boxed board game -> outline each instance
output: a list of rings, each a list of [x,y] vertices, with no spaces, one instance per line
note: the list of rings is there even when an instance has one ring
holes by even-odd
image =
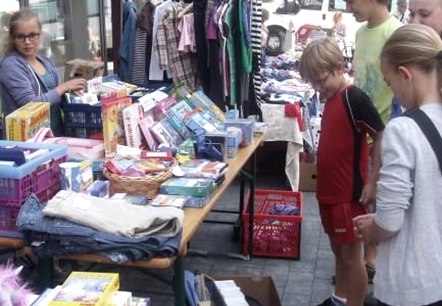
[[[53,299],[48,304],[48,306],[103,306],[107,305],[107,301],[119,288],[119,277],[118,273],[85,272],[84,272],[72,272],[62,285],[59,291]]]
[[[20,108],[16,110],[10,114],[6,117],[6,131],[7,139],[13,141],[25,141],[34,136],[40,128],[45,127],[49,127],[50,123],[50,119],[49,115],[50,109],[50,104],[47,102],[29,102]]]

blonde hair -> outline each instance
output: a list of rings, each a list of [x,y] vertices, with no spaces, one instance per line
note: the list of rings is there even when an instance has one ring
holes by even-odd
[[[9,53],[15,50],[15,45],[14,38],[16,30],[18,24],[24,21],[27,21],[35,19],[38,25],[40,32],[42,28],[42,24],[37,14],[28,8],[23,8],[18,11],[14,12],[11,16],[9,22],[9,32],[8,43],[5,49],[6,53]]]
[[[305,80],[310,81],[316,78],[325,72],[333,72],[337,68],[337,64],[340,63],[344,64],[344,58],[340,49],[336,41],[333,38],[327,37],[310,42],[304,50],[299,63],[299,70],[301,77]]]
[[[338,11],[336,12],[335,12],[333,16],[333,20],[334,24],[336,24],[342,21],[343,15],[342,17],[342,12]]]
[[[431,28],[425,25],[419,24],[408,24],[399,28],[392,34],[383,47],[381,54],[381,59],[393,67],[396,68],[400,66],[413,66],[417,67],[423,71],[429,73],[435,70],[438,70],[439,83],[442,85],[442,41],[439,35]]]

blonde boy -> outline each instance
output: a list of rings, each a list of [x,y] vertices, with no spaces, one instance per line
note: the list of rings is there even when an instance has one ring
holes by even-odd
[[[378,156],[380,139],[384,125],[378,113],[367,95],[355,86],[348,84],[344,74],[344,58],[336,42],[331,37],[311,42],[304,51],[300,61],[300,73],[303,79],[308,80],[320,94],[325,103],[321,126],[321,136],[319,140],[317,166],[318,175],[317,186],[317,196],[323,228],[328,235],[335,256],[336,272],[336,284],[335,293],[320,305],[347,306],[362,306],[367,288],[367,277],[362,254],[362,244],[355,235],[352,225],[352,218],[367,212],[366,206],[362,203],[369,203],[374,197],[374,186],[378,173],[373,170],[372,177],[368,178],[368,150],[367,135],[371,135],[376,158]],[[376,163],[379,170],[378,157]]]

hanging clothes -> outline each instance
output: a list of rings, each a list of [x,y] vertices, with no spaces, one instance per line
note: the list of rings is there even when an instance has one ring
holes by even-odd
[[[179,22],[178,27],[179,34],[180,34],[178,50],[181,52],[188,52],[195,53],[196,51],[195,33],[194,26],[194,13],[189,13],[184,15],[183,15]]]
[[[171,73],[167,64],[163,69],[160,68],[158,54],[155,45],[157,40],[158,28],[160,21],[162,20],[165,13],[169,8],[173,7],[174,3],[172,0],[166,0],[166,1],[157,6],[155,11],[153,25],[152,34],[153,32],[152,40],[153,38],[152,54],[149,69],[149,79],[156,81],[162,81],[164,77],[164,71],[166,71],[168,77],[171,78]]]
[[[134,47],[132,77],[132,83],[141,87],[147,87],[149,78],[149,69],[151,60],[152,40],[153,18],[155,10],[155,6],[148,1],[144,6],[137,18]]]
[[[183,83],[188,86],[191,90],[195,90],[196,86],[196,74],[193,61],[193,55],[189,53],[178,52],[178,48],[180,39],[180,34],[178,30],[178,12],[176,6],[171,6],[169,10],[164,15],[158,26],[157,37],[157,49],[156,47],[160,68],[163,69],[168,66],[170,67],[174,84],[178,84]]]
[[[261,120],[262,118],[262,113],[260,107],[262,102],[261,97],[262,94],[261,87],[262,82],[260,70],[261,70],[261,51],[262,53],[261,44],[262,10],[262,0],[251,0],[251,36],[252,62],[252,70],[251,83],[249,88],[250,92],[248,101],[245,101],[244,108],[244,116],[246,117],[250,115],[258,115]]]
[[[120,66],[119,76],[123,81],[127,82],[131,81],[132,77],[133,57],[133,50],[135,37],[134,35],[136,27],[137,13],[137,9],[135,4],[131,1],[126,1],[123,5],[123,9],[122,36],[121,43],[119,48]]]
[[[206,11],[208,0],[194,0],[194,24],[196,44],[197,64],[196,62],[198,79],[203,89],[206,94],[210,92],[211,85],[212,81],[210,77],[209,69],[207,60],[208,56],[208,52],[206,36]]]

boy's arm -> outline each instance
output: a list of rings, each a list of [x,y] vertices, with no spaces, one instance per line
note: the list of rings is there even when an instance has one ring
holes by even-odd
[[[379,174],[381,165],[381,161],[380,156],[381,147],[382,131],[379,131],[378,133],[371,135],[372,140],[373,140],[372,144],[371,159],[371,169],[367,183],[364,187],[361,197],[360,202],[365,205],[373,203],[376,197],[376,185],[379,178]]]

